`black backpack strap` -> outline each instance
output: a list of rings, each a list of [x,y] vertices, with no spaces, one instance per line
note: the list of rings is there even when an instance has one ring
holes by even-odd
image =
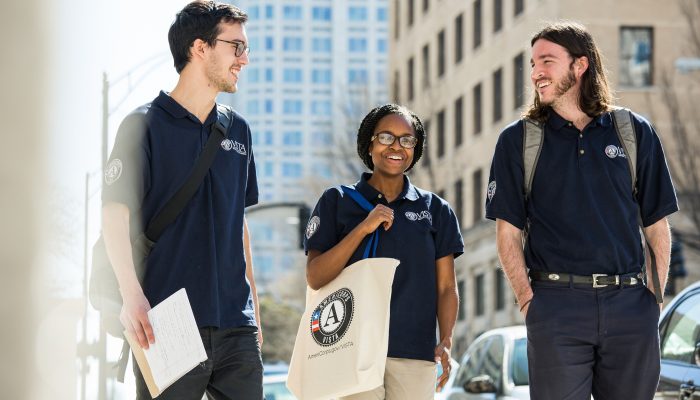
[[[221,114],[221,109],[217,109],[218,120],[212,124],[211,131],[207,142],[189,176],[185,182],[152,220],[149,224],[145,234],[144,241],[145,245],[152,246],[159,238],[167,226],[171,224],[178,216],[195,193],[207,174],[219,149],[221,143],[227,136],[227,131],[231,121],[228,112]]]

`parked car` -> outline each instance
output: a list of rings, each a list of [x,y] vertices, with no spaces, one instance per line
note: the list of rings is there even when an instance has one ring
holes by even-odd
[[[662,311],[659,322],[659,330],[661,357],[661,376],[655,399],[662,400],[700,400],[700,282],[696,282],[679,293]]]
[[[296,398],[289,390],[286,386],[287,374],[269,374],[263,376],[263,384],[264,400],[296,400]]]
[[[529,400],[526,327],[522,326],[509,327],[490,330],[479,336],[469,347],[462,358],[459,369],[453,381],[445,389],[444,397],[449,400],[473,400],[477,399],[510,400]]]

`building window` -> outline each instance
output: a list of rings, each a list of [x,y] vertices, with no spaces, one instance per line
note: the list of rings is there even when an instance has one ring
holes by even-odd
[[[465,308],[466,308],[466,304],[464,295],[465,291],[465,284],[464,280],[459,280],[457,284],[459,299],[460,299],[459,303],[458,314],[458,320],[462,321],[465,319],[466,315]]]
[[[366,52],[367,50],[367,39],[365,38],[350,38],[348,42],[348,48],[350,52]]]
[[[425,14],[429,10],[430,2],[429,0],[423,0],[422,5],[423,11]]]
[[[332,42],[330,38],[312,38],[312,48],[313,52],[322,53],[330,53],[332,49]]]
[[[414,0],[407,0],[408,5],[407,14],[407,23],[409,27],[413,25],[414,19]]]
[[[315,83],[331,83],[332,79],[332,71],[329,69],[316,69],[312,70],[312,82]]]
[[[266,19],[273,19],[274,17],[274,6],[272,5],[266,5],[265,8],[265,15]]]
[[[457,220],[461,222],[463,215],[463,183],[461,178],[455,182],[454,187],[455,194],[454,198],[454,202],[453,204]]]
[[[443,156],[445,152],[445,110],[438,111],[437,118],[437,156],[438,158]]]
[[[482,189],[482,169],[477,169],[473,174],[473,191],[472,189],[473,197],[473,223],[476,224],[481,221],[483,217],[482,210],[483,206]]]
[[[283,47],[284,51],[302,51],[302,38],[298,37],[285,37],[283,40]]]
[[[463,14],[461,14],[455,18],[455,63],[459,63],[463,57]]]
[[[297,68],[285,68],[283,71],[283,78],[284,82],[291,83],[301,83],[302,81],[302,70]]]
[[[513,72],[514,76],[513,79],[514,85],[513,89],[514,101],[514,109],[519,109],[524,103],[525,88],[524,67],[524,54],[525,53],[521,52],[514,58],[513,63]]]
[[[264,105],[265,103],[265,112],[269,114],[272,114],[274,111],[274,104],[273,100],[267,99],[266,98]]]
[[[265,81],[268,82],[274,82],[274,70],[271,68],[266,68],[265,71]]]
[[[521,14],[524,10],[524,0],[514,0],[514,15],[517,16]]]
[[[461,145],[463,140],[463,97],[461,96],[455,100],[454,107],[454,128],[455,146]]]
[[[387,9],[386,7],[378,7],[376,11],[376,17],[378,22],[385,22],[388,20],[388,16]]]
[[[286,20],[300,20],[302,17],[302,10],[301,6],[285,5],[283,8],[283,18]]]
[[[504,273],[500,268],[496,268],[494,272],[495,278],[495,310],[502,310],[505,308],[506,298],[506,284],[505,280]]]
[[[274,50],[274,38],[269,36],[267,37],[265,37],[265,49],[268,50]]]
[[[245,75],[247,78],[248,83],[255,83],[259,82],[260,76],[260,70],[257,68],[251,68],[247,70],[247,74]]]
[[[386,82],[386,72],[384,69],[380,69],[376,71],[376,84],[381,86],[385,86]]]
[[[481,0],[475,0],[473,4],[473,48],[476,49],[481,45],[482,39],[481,30],[482,32],[482,24],[481,7],[482,5]]]
[[[502,68],[500,68],[493,72],[493,122],[501,121],[502,116],[502,80]]]
[[[388,49],[387,39],[378,39],[377,42],[377,51],[384,54],[387,53]]]
[[[255,115],[259,114],[260,110],[260,105],[258,100],[249,100],[247,103],[247,113],[250,115]]]
[[[393,91],[393,102],[397,104],[401,103],[400,102],[400,75],[398,70],[394,72]]]
[[[301,146],[302,144],[302,135],[300,131],[290,131],[286,132],[283,132],[283,144],[289,146]]]
[[[422,51],[422,88],[427,88],[429,85],[430,70],[429,65],[430,67],[429,58],[429,45],[427,44],[423,46]]]
[[[395,39],[398,39],[400,35],[400,0],[395,0],[394,3],[394,9],[395,13],[394,18],[394,35]]]
[[[493,30],[494,32],[498,32],[502,29],[503,23],[503,19],[502,0],[494,0],[494,11],[493,18],[494,16],[493,25]]]
[[[482,126],[482,86],[480,82],[473,89],[473,130],[475,135],[481,134]]]
[[[367,10],[365,7],[357,6],[351,6],[348,10],[348,17],[350,21],[366,21],[367,19]]]
[[[296,178],[301,177],[302,173],[302,167],[300,163],[283,162],[282,165],[282,176],[287,177]]]
[[[332,17],[332,9],[329,7],[313,7],[312,10],[312,19],[318,21],[331,21]]]
[[[250,19],[251,20],[255,20],[259,19],[260,15],[258,6],[253,6],[248,9],[248,15]]]
[[[408,59],[407,72],[407,91],[408,101],[412,101],[414,97],[414,58],[412,57]]]
[[[620,64],[619,85],[626,87],[647,87],[652,85],[653,61],[653,28],[649,27],[620,27]]]
[[[443,28],[438,34],[438,57],[437,61],[438,75],[439,77],[443,75],[445,71],[445,31]]]
[[[478,274],[475,279],[475,289],[474,293],[475,297],[475,315],[479,316],[483,315],[485,311],[484,296],[484,274]]]
[[[368,82],[368,75],[367,70],[363,69],[350,69],[348,72],[348,79],[349,83],[357,83],[364,84]]]
[[[330,101],[322,100],[314,100],[311,104],[311,108],[312,114],[319,116],[328,116],[332,114],[332,104]]]
[[[284,114],[293,115],[297,115],[302,113],[302,101],[298,100],[284,100],[283,105],[283,112]]]

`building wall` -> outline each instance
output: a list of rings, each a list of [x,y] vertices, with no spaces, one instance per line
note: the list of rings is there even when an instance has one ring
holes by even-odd
[[[608,2],[598,0],[584,3],[571,0],[524,0],[522,11],[516,12],[516,1],[502,1],[502,27],[496,30],[494,0],[464,1],[429,0],[427,12],[423,8],[424,0],[391,0],[389,96],[413,109],[426,122],[428,135],[426,154],[413,174],[414,183],[444,196],[457,211],[466,245],[465,255],[455,260],[464,316],[456,325],[454,354],[459,355],[478,334],[491,328],[524,322],[507,286],[503,309],[496,309],[496,286],[499,265],[495,245],[495,224],[482,218],[490,164],[497,139],[503,128],[519,117],[523,104],[530,104],[532,96],[529,78],[530,38],[547,20],[570,19],[584,23],[596,39],[620,103],[652,119],[657,127],[668,127],[668,116],[660,105],[662,71],[669,71],[681,51],[678,41],[683,29],[683,22],[676,3],[663,4],[649,0]],[[621,27],[651,27],[653,39],[651,85],[640,88],[618,86],[621,52]],[[495,116],[495,72],[501,68],[501,116]],[[462,60],[457,60],[457,17],[462,14]],[[475,11],[481,3],[481,42],[475,46]],[[439,40],[444,29],[445,73],[439,74]],[[518,77],[525,87],[520,103],[515,95]],[[475,89],[481,85],[481,111],[476,110]],[[461,116],[462,124],[461,141],[457,138],[456,117]],[[429,48],[427,81],[423,50],[425,45]],[[522,70],[515,68],[515,59],[522,53]],[[476,302],[483,301],[484,312],[477,316]],[[414,2],[413,23],[409,24],[410,2]],[[669,133],[659,129],[663,141],[670,140]],[[462,97],[462,113],[457,112],[456,101]],[[409,77],[409,63],[413,59],[414,75]],[[481,129],[475,127],[476,115],[481,117]],[[444,117],[443,129],[439,123],[441,112]],[[413,97],[409,92],[413,84]]]

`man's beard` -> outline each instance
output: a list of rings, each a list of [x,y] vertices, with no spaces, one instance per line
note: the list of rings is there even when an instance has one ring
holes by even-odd
[[[572,69],[570,68],[566,76],[556,85],[555,90],[555,94],[552,100],[548,102],[544,102],[540,99],[542,105],[548,106],[552,105],[558,100],[576,84],[576,78],[574,73]]]
[[[220,69],[217,60],[212,60],[207,69],[207,77],[211,85],[212,85],[216,88],[218,92],[232,93],[236,92],[237,88],[235,84],[228,81],[223,77],[221,77],[219,73]]]

